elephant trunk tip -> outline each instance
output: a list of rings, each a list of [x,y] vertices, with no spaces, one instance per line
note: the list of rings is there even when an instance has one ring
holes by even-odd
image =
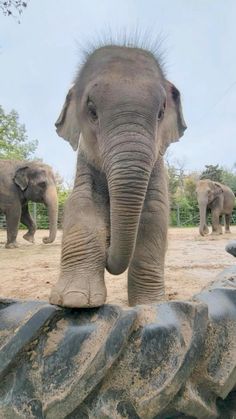
[[[50,237],[51,236],[47,237],[43,237],[42,241],[43,241],[44,244],[49,244],[55,241],[56,237],[56,233],[54,234]]]
[[[106,266],[107,271],[111,274],[115,275],[119,275],[123,273],[127,268],[129,264],[129,260],[127,260],[127,257],[125,257],[121,258],[115,255],[108,251],[107,261]]]

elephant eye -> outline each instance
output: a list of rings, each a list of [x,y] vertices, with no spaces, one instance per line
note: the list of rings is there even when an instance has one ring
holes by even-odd
[[[90,117],[94,122],[97,121],[98,117],[96,110],[95,104],[88,98],[87,105],[88,112]]]
[[[163,119],[166,105],[166,102],[164,102],[164,103],[158,114],[157,118],[158,120],[159,121]]]
[[[42,188],[45,188],[46,186],[46,182],[44,181],[42,181],[38,183],[38,186]]]
[[[164,109],[161,109],[158,114],[158,119],[157,117],[158,121],[159,121],[163,119],[164,113]]]

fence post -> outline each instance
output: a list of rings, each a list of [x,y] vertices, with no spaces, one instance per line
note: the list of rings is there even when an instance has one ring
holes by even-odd
[[[177,206],[177,226],[180,227],[180,208],[178,203]]]

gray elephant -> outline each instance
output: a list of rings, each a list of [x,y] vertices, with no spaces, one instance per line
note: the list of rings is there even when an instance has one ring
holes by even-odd
[[[199,231],[202,236],[207,235],[209,232],[206,219],[207,213],[209,210],[211,212],[212,222],[212,234],[215,235],[222,234],[222,227],[220,223],[220,219],[223,214],[225,217],[225,233],[230,233],[230,221],[235,201],[235,197],[233,191],[229,187],[218,182],[207,179],[202,180],[198,181],[196,188],[198,202],[200,214],[200,224]]]
[[[164,297],[164,262],[169,211],[166,178],[163,162],[163,154],[170,143],[179,139],[186,128],[181,109],[180,94],[176,87],[165,78],[157,57],[147,50],[132,47],[111,45],[98,48],[89,55],[67,95],[62,111],[56,123],[57,133],[69,142],[75,151],[79,145],[77,169],[73,191],[67,202],[64,219],[60,277],[50,296],[50,303],[70,307],[92,307],[101,306],[106,301],[106,289],[104,281],[104,269],[117,276],[128,268],[128,297],[130,305],[153,303]]]
[[[6,215],[7,233],[7,239],[6,248],[12,248],[17,247],[16,238],[17,238],[19,223],[23,223],[28,229],[27,233],[23,237],[30,242],[34,242],[34,236],[36,229],[36,225],[30,215],[28,207],[28,201],[44,203],[48,209],[49,219],[49,237],[42,238],[44,243],[50,243],[55,240],[57,228],[57,193],[54,175],[50,167],[40,162],[35,162],[11,160],[0,160],[0,210]]]

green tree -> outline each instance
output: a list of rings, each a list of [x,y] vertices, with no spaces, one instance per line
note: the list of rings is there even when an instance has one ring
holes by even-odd
[[[222,183],[228,186],[232,189],[235,194],[236,192],[236,173],[234,168],[234,170],[230,170],[223,168],[222,171]]]
[[[193,172],[185,176],[184,181],[184,188],[185,196],[191,208],[197,208],[198,204],[197,201],[196,188],[196,184],[199,177],[199,175],[197,172]]]
[[[25,126],[19,122],[19,116],[17,112],[13,109],[10,113],[6,114],[0,105],[0,159],[28,159],[32,157],[36,149],[38,144],[37,140],[33,141],[29,141],[26,131]]]
[[[174,205],[175,203],[175,197],[179,184],[179,178],[177,170],[173,165],[168,165],[167,169],[168,173],[168,185],[169,195],[170,205]]]
[[[216,165],[205,165],[205,170],[201,173],[200,178],[201,179],[209,179],[213,181],[220,182],[222,182],[222,168],[220,168],[218,164]]]

